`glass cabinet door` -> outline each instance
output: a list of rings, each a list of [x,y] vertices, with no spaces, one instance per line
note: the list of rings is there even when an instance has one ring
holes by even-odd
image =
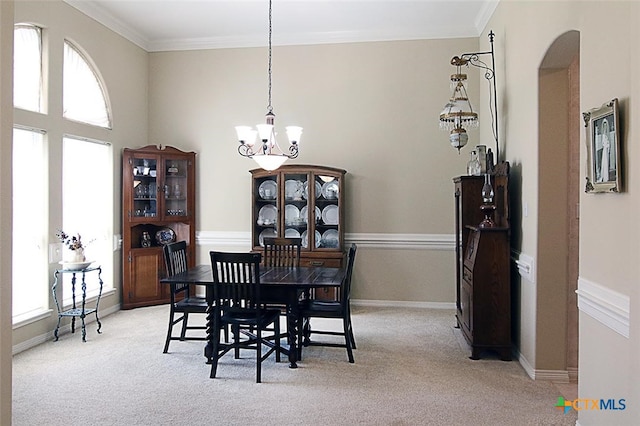
[[[165,219],[175,219],[186,216],[191,212],[188,212],[188,192],[189,188],[188,181],[188,159],[175,159],[169,158],[164,160],[163,173],[164,171],[164,182],[161,190],[163,198],[163,209],[162,213]]]
[[[130,171],[133,176],[133,187],[131,193],[133,197],[132,208],[131,214],[132,218],[143,218],[156,217],[158,213],[158,202],[157,193],[158,185],[157,181],[158,177],[158,172],[157,167],[159,158],[150,156],[148,157],[137,157],[133,158]]]
[[[341,186],[340,177],[329,175],[315,175],[314,180],[315,212],[315,240],[316,248],[336,249],[342,247],[342,241],[340,241],[340,226],[341,228],[340,201],[341,199],[339,191]]]
[[[289,238],[302,238],[302,242],[303,248],[309,248],[309,242],[314,241],[309,238],[309,198],[312,194],[308,188],[308,175],[305,173],[283,173],[284,185],[283,219],[284,227],[281,236]]]
[[[254,201],[253,206],[254,211],[253,214],[254,221],[253,225],[254,229],[253,235],[254,237],[253,246],[264,246],[263,238],[268,237],[278,237],[278,183],[277,176],[265,176],[253,180],[254,187],[253,192]]]

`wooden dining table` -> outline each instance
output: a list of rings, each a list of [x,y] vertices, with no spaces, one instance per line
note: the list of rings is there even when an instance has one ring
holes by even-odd
[[[271,303],[285,304],[287,308],[287,328],[289,348],[282,346],[281,351],[288,356],[291,368],[297,368],[297,339],[299,292],[316,288],[333,287],[340,287],[345,277],[346,272],[345,268],[321,267],[260,267],[260,279],[262,299]],[[184,272],[160,279],[160,283],[186,283],[205,286],[207,300],[211,306],[213,299],[213,276],[210,264],[202,264],[189,269]],[[212,339],[216,333],[207,333],[208,340],[205,349],[205,357],[209,360],[213,345]],[[212,330],[212,315],[207,315],[207,329]]]

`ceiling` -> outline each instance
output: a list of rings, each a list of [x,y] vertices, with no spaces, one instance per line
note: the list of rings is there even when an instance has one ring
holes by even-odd
[[[273,0],[272,15],[272,45],[288,45],[468,37],[479,36],[500,0],[389,0],[383,1],[361,0]],[[268,39],[268,0],[64,0],[69,4],[150,52],[157,51],[266,46]]]

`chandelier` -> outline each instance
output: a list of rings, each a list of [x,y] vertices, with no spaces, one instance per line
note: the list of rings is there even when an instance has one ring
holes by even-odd
[[[289,142],[289,146],[286,153],[277,143],[274,125],[275,114],[273,113],[272,100],[272,1],[270,0],[269,5],[268,61],[268,102],[266,118],[266,123],[256,125],[257,130],[252,129],[250,126],[235,126],[239,142],[238,153],[243,156],[254,159],[262,169],[271,171],[277,169],[288,159],[292,159],[298,156],[300,138],[302,133],[302,127],[296,126],[289,126],[285,128]],[[256,137],[259,137],[259,141],[256,141]]]
[[[484,76],[491,86],[489,108],[492,120],[492,129],[496,146],[496,160],[499,160],[499,153],[497,107],[495,71],[494,45],[494,34],[492,30],[488,35],[492,50],[487,52],[467,53],[458,56],[454,56],[451,60],[451,65],[456,66],[456,73],[451,75],[451,83],[452,95],[439,116],[441,129],[450,131],[449,139],[452,146],[459,150],[467,144],[468,136],[465,128],[478,127],[478,114],[473,108],[468,98],[466,86],[467,75],[462,72],[462,67],[471,65],[483,69],[485,73]],[[491,54],[492,66],[490,67],[479,59],[479,55]],[[493,105],[490,101],[493,97]]]

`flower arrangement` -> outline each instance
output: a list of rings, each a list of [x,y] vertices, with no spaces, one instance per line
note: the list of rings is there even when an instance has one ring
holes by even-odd
[[[61,230],[56,231],[56,237],[65,245],[72,251],[80,250],[81,252],[85,247],[82,242],[80,233],[75,235],[76,236],[71,236],[67,234]]]

